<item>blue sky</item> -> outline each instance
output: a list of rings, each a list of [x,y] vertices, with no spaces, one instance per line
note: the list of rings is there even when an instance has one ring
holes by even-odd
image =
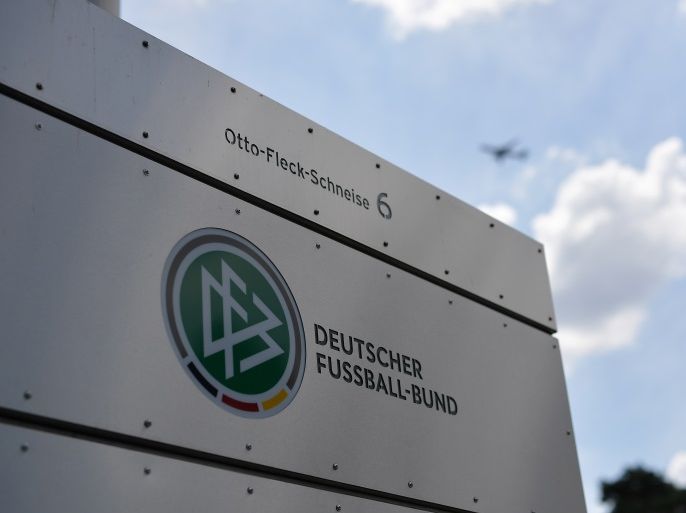
[[[546,244],[585,490],[590,512],[598,511],[598,480],[615,478],[627,464],[646,463],[686,486],[686,408],[684,403],[686,350],[686,161],[686,0],[341,0],[322,2],[295,0],[122,0],[122,18],[454,195],[497,216]],[[497,165],[478,150],[481,143],[505,141],[515,136],[532,151],[529,161]]]

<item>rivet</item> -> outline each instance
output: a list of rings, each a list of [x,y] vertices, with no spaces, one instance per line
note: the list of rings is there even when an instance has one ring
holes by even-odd
[[[413,481],[409,481],[407,485],[408,487],[409,488],[413,488],[414,484]]]
[[[335,508],[337,512],[340,512],[342,509],[342,507],[339,503]]]
[[[23,398],[26,400],[30,400],[32,397],[32,393],[30,391],[26,390],[23,394]]]
[[[389,278],[391,277],[391,274],[390,273],[386,273],[386,277]]]
[[[39,90],[43,90],[43,87],[42,83],[39,82],[35,84],[36,89]]]
[[[569,436],[571,435],[571,431],[567,430],[569,431],[566,431],[566,435]]]
[[[147,131],[143,131],[142,134],[143,138],[147,138],[146,139],[149,137],[149,133]]]
[[[149,170],[147,169],[143,169],[142,172],[143,175],[145,176],[149,176]]]
[[[21,444],[20,448],[21,452],[27,452],[29,450],[29,446],[26,444]]]
[[[380,169],[381,166],[380,163],[376,163],[375,165],[376,169]]]
[[[449,270],[444,270],[444,274],[447,275],[449,275],[450,270],[449,272]]]
[[[241,214],[241,210],[239,209],[235,209],[235,213],[236,215],[240,215]]]
[[[538,252],[539,254],[542,253],[542,248],[538,248]]]
[[[436,200],[440,200],[441,198],[441,196],[440,195],[436,195]]]
[[[308,133],[312,134],[313,132],[313,127],[312,129],[311,127],[307,129]]]
[[[255,490],[251,487],[248,487],[247,489],[247,493],[250,495],[252,495],[254,491]]]
[[[473,501],[474,503],[478,503],[479,499],[478,497],[473,497]]]
[[[239,179],[239,175],[238,173],[234,173],[233,177],[235,177],[233,178],[237,180]]]
[[[453,300],[451,300],[453,299],[449,300],[449,304],[452,305],[453,304]]]
[[[230,89],[231,93],[236,93],[236,89],[235,87],[231,87]]]
[[[499,294],[499,298],[502,299],[504,299],[504,295],[503,294]]]
[[[548,319],[551,323],[553,320],[553,318],[552,317],[548,317]]]
[[[317,209],[315,209],[313,213],[315,214],[313,215],[319,215],[319,210]]]
[[[489,226],[490,228],[494,228],[495,224],[494,226],[494,223],[490,223]]]
[[[387,241],[384,241],[383,244],[384,247],[388,247],[388,245],[389,245]]]
[[[318,243],[316,243],[315,247],[317,248],[315,249],[320,249],[321,247],[322,246]]]
[[[36,130],[40,131],[42,128],[42,124],[40,123],[34,123],[36,124],[34,126]]]
[[[145,475],[149,475],[151,473],[151,469],[149,467],[145,467],[144,469],[144,473]]]
[[[507,323],[503,323],[503,327],[508,327],[508,324]]]
[[[150,420],[146,419],[143,423],[144,427],[146,428],[150,428],[152,424],[152,422]]]
[[[552,349],[554,349],[558,348],[557,347],[556,343],[555,345],[554,343],[552,347],[554,348]]]
[[[149,42],[147,40],[143,40],[142,42],[142,46],[146,48],[150,47],[149,46]]]
[[[247,451],[251,451],[253,447],[251,443],[247,443],[245,447]]]

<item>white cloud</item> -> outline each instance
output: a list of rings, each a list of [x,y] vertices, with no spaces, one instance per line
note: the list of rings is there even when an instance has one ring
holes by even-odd
[[[671,480],[676,485],[680,487],[686,487],[686,451],[680,451],[675,454],[670,461],[666,473],[667,478]]]
[[[587,505],[588,509],[588,513],[609,513],[610,509],[610,505],[605,503],[599,502],[595,502],[597,503],[592,503]]]
[[[586,157],[582,154],[571,148],[556,146],[552,146],[547,149],[545,156],[549,160],[564,164],[578,166],[585,165],[587,161]]]
[[[534,219],[534,235],[545,244],[558,313],[561,344],[567,358],[627,346],[634,341],[646,317],[650,299],[658,288],[671,280],[686,277],[686,157],[681,139],[671,138],[655,146],[649,154],[644,171],[611,160],[596,166],[582,167],[570,174],[560,185],[552,210]]]
[[[479,205],[478,208],[487,214],[504,223],[510,225],[514,225],[517,219],[517,213],[513,207],[504,203],[498,203],[494,204],[487,204]]]
[[[180,8],[188,9],[203,8],[207,7],[212,4],[228,4],[230,0],[165,0],[165,2],[173,4]]]
[[[526,202],[531,206],[534,199],[546,198],[556,190],[559,184],[564,177],[578,168],[587,164],[589,160],[588,156],[568,147],[554,145],[547,148],[543,154],[544,158],[536,160],[534,164],[526,164],[517,172],[511,186],[510,192],[513,198],[520,202]]]
[[[679,13],[683,15],[686,15],[686,0],[680,0],[677,7]]]
[[[516,6],[547,3],[552,0],[352,0],[356,2],[383,9],[392,32],[396,37],[401,38],[414,31],[422,29],[433,31],[440,31],[460,22],[479,16],[497,16],[506,10]]]

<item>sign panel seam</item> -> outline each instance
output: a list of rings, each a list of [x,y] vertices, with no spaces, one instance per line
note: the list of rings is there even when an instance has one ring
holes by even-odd
[[[247,202],[255,206],[333,240],[373,258],[386,263],[426,281],[466,298],[547,334],[554,334],[555,330],[536,321],[504,307],[437,277],[328,228],[237,188],[126,138],[8,86],[0,82],[0,93],[6,96],[104,140],[171,169],[197,181]]]
[[[76,437],[82,440],[129,449],[154,453],[167,457],[175,458],[215,467],[219,466],[223,469],[254,474],[265,478],[294,483],[299,485],[362,498],[379,502],[384,502],[425,511],[440,511],[450,513],[475,513],[471,511],[439,504],[330,480],[315,477],[264,465],[217,455],[166,443],[70,422],[0,407],[0,424],[8,424],[70,437]]]

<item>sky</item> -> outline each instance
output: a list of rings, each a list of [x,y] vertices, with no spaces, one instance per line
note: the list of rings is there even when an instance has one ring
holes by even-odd
[[[122,0],[122,17],[129,22],[442,189],[508,223],[545,244],[581,469],[589,513],[601,512],[599,481],[616,479],[627,465],[642,464],[665,474],[674,482],[686,487],[686,314],[686,22],[686,0],[338,0],[333,1],[269,0]],[[479,149],[483,143],[501,143],[515,138],[531,153],[527,160],[497,164]]]

